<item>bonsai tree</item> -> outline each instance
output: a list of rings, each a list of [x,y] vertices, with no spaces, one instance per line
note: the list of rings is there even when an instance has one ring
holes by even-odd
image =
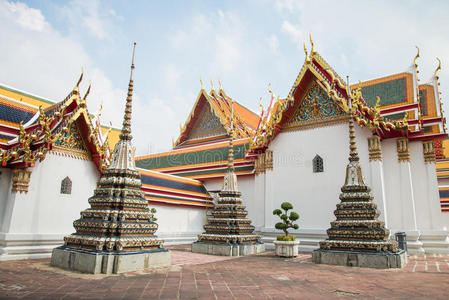
[[[281,221],[275,224],[276,229],[284,231],[285,235],[286,236],[282,236],[278,237],[278,240],[285,240],[289,241],[290,240],[294,241],[295,240],[295,236],[288,237],[289,235],[288,230],[289,228],[298,229],[299,225],[298,224],[294,224],[295,221],[299,219],[299,214],[293,211],[292,211],[288,214],[289,209],[290,210],[294,208],[293,207],[291,203],[287,202],[283,202],[281,205],[282,211],[281,209],[277,209],[273,210],[273,215],[276,215],[280,217]]]
[[[155,218],[154,215],[157,211],[155,208],[150,208],[148,205],[145,209],[145,211],[147,211],[148,213],[148,211],[152,213],[152,215],[150,219],[150,221],[156,222],[157,220],[156,216]]]

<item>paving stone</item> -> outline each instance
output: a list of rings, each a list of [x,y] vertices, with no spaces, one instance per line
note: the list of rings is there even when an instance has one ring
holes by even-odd
[[[211,257],[205,258],[171,246],[173,260],[178,262],[178,266],[147,272],[134,272],[121,275],[89,275],[64,271],[50,267],[49,260],[12,261],[0,262],[0,299],[168,299],[265,299],[377,299],[408,298],[447,299],[449,287],[449,255],[417,257],[411,257],[405,268],[398,270],[380,270],[339,266],[317,265],[312,263],[310,254],[300,253],[296,259],[280,259],[270,251],[260,255],[235,258]]]

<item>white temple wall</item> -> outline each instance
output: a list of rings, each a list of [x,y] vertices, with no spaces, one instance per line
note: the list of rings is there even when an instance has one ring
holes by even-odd
[[[292,232],[296,234],[301,242],[300,246],[301,250],[309,251],[318,248],[318,242],[326,237],[326,231],[330,226],[330,222],[335,220],[334,211],[339,200],[340,188],[344,183],[346,166],[348,162],[349,150],[349,131],[347,123],[332,126],[287,132],[281,132],[271,143],[269,149],[273,151],[273,170],[266,173],[266,214],[265,226],[262,230],[264,234],[274,236],[282,233],[273,227],[280,219],[272,214],[272,210],[280,207],[281,203],[285,201],[291,202],[295,210],[300,216],[298,223],[301,229]],[[368,165],[368,153],[367,138],[372,135],[370,131],[356,126],[357,145],[364,176],[369,178]],[[317,154],[323,158],[324,172],[314,174],[312,161]],[[271,242],[267,238],[265,242]]]
[[[155,208],[157,211],[155,215],[159,227],[155,234],[160,238],[164,240],[164,245],[179,244],[186,244],[194,242],[197,240],[197,235],[204,231],[203,227],[206,221],[206,209],[201,208],[174,206],[150,204],[150,208]]]
[[[424,158],[422,142],[414,142],[410,144],[412,173],[415,192],[415,196],[416,214],[418,229],[420,233],[419,241],[421,242],[426,253],[449,253],[449,241],[448,234],[449,218],[441,212],[440,199],[439,200],[438,183],[436,173],[435,162],[431,162],[425,163]]]
[[[263,203],[260,199],[255,196],[255,176],[237,176],[238,186],[239,191],[242,193],[242,199],[243,205],[245,205],[248,212],[248,218],[250,218],[252,222],[252,225],[256,226],[256,229],[262,226],[263,222]],[[205,186],[208,191],[217,191],[222,189],[223,183],[223,178],[217,179],[211,179],[203,182]]]
[[[429,205],[427,191],[428,193],[428,182],[426,174],[426,168],[424,160],[423,149],[422,142],[409,142],[411,171],[412,176],[413,188],[415,203],[417,226],[418,229],[429,229],[433,228],[432,223],[436,220],[433,220],[430,209]],[[435,193],[439,193],[437,189],[435,189]]]
[[[4,226],[5,228],[9,222],[9,218],[7,213],[8,209],[8,200],[10,196],[11,190],[11,175],[12,173],[10,169],[0,169],[1,174],[0,175],[0,233],[5,231],[4,230]]]
[[[58,155],[48,154],[42,163],[38,162],[32,169],[28,193],[11,193],[8,201],[11,206],[10,221],[4,228],[1,239],[4,245],[0,251],[0,259],[16,259],[34,257],[44,257],[49,256],[52,248],[62,243],[63,237],[74,232],[73,221],[79,219],[81,211],[89,207],[88,200],[93,194],[99,174],[93,162]],[[67,175],[72,181],[72,189],[71,194],[60,194],[61,182]]]
[[[396,144],[396,139],[388,139],[382,141],[382,153],[385,184],[385,190],[387,202],[386,201],[387,218],[388,218],[387,222],[390,229],[396,229],[398,230],[404,228],[403,225],[402,208],[400,190],[400,176],[399,167]]]

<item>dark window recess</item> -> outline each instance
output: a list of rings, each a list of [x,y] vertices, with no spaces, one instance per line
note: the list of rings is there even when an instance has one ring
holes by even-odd
[[[323,172],[323,159],[318,155],[317,154],[313,160],[313,172],[315,173],[319,172]]]
[[[72,182],[69,177],[67,177],[63,179],[61,183],[61,188],[60,193],[63,194],[71,194],[72,186]]]

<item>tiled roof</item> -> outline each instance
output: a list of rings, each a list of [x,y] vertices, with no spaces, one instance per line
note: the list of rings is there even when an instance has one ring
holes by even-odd
[[[142,185],[142,190],[145,194],[145,198],[151,203],[159,204],[180,205],[199,207],[213,207],[212,198],[202,183],[196,180],[189,179],[153,171],[138,169],[141,175]]]
[[[201,180],[207,178],[214,178],[223,177],[227,169],[229,140],[214,142],[207,145],[189,147],[176,149],[172,151],[144,156],[136,157],[136,166],[143,169],[156,171]],[[249,138],[234,141],[234,147],[235,169],[237,175],[243,175],[252,174],[254,170],[254,165],[253,161],[245,159],[246,152],[249,147]]]

